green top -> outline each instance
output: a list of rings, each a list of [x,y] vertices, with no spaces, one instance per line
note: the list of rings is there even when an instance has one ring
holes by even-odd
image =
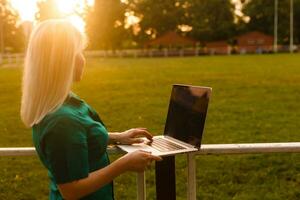
[[[48,170],[50,181],[50,200],[58,200],[63,199],[56,185],[69,182],[87,177],[89,173],[109,165],[109,159],[106,151],[108,140],[108,133],[103,123],[96,112],[86,103],[74,94],[70,92],[70,94],[61,107],[55,111],[46,115],[41,122],[33,126],[32,131],[32,135],[34,144],[39,157],[43,164]],[[109,183],[93,193],[82,198],[85,200],[113,200],[113,184]]]

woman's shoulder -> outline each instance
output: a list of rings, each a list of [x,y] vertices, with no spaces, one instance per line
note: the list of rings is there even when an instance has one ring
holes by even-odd
[[[75,110],[66,105],[59,106],[61,107],[57,109],[52,112],[48,113],[39,123],[35,125],[35,127],[39,127],[40,130],[47,130],[52,129],[56,127],[60,127],[64,126],[66,129],[67,127],[76,125],[77,126],[81,125],[80,119],[79,119],[78,115]]]
[[[80,100],[81,101],[79,97],[73,93],[71,93],[64,103],[52,111],[47,114],[40,122],[33,127],[35,129],[40,131],[37,132],[43,132],[47,131],[56,127],[65,127],[65,129],[72,127],[84,126],[82,119],[82,108],[79,104]]]
[[[49,113],[44,117],[43,121],[56,121],[65,120],[78,121],[77,117],[78,115],[77,110],[67,105],[63,104],[59,107],[59,108]]]
[[[79,143],[85,140],[86,134],[86,130],[76,115],[66,109],[61,109],[61,108],[57,111],[53,112],[49,114],[39,123],[34,126],[32,130],[33,138],[35,141],[50,144],[55,146],[61,141],[67,141],[72,142]]]

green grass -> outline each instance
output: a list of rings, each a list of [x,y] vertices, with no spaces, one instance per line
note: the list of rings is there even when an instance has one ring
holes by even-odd
[[[74,91],[97,110],[110,131],[120,131],[135,127],[146,127],[155,134],[161,133],[164,126],[172,83],[180,83],[209,86],[213,87],[213,95],[209,110],[203,142],[204,144],[219,143],[293,142],[300,141],[300,54],[290,55],[284,55],[222,56],[189,58],[89,59],[82,82],[74,85]],[[225,200],[229,199],[248,200],[260,199],[273,200],[286,199],[293,200],[300,199],[300,154],[289,154],[229,155],[215,156],[197,156],[197,198],[208,200]],[[47,199],[48,191],[48,181],[46,171],[36,157],[0,157],[0,199]],[[0,147],[25,146],[32,146],[30,130],[25,129],[19,118],[21,68],[0,68]],[[116,199],[135,199],[136,192],[135,173],[127,173],[116,179],[115,186]],[[179,200],[184,200],[186,195],[186,164],[184,156],[178,156],[176,160],[177,170],[177,194]],[[147,196],[150,200],[155,198],[154,173],[153,167],[147,171]],[[117,156],[112,156],[113,161]]]

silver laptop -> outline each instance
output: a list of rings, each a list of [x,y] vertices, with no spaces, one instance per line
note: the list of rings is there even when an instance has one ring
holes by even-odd
[[[155,155],[162,156],[191,152],[200,150],[201,143],[208,107],[209,102],[211,95],[212,89],[208,87],[186,85],[174,84],[172,90],[165,127],[164,135],[156,136],[153,137],[153,141],[151,142],[146,139],[144,143],[128,145],[119,145],[117,146],[126,152],[132,152],[138,150],[142,150],[150,152]]]

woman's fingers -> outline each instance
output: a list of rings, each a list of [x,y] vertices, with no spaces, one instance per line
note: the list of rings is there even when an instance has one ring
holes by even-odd
[[[136,129],[135,133],[134,131],[134,136],[145,136],[148,140],[152,141],[152,136],[153,138],[152,134],[145,129]]]
[[[156,156],[151,154],[151,152],[146,152],[146,156],[147,156],[145,164],[148,168],[152,163],[154,161],[160,161],[163,159],[159,156]]]
[[[132,141],[132,143],[143,143],[144,141],[144,139],[138,138],[133,138]]]
[[[142,150],[138,150],[135,152],[134,153],[141,156],[140,159],[140,163],[138,164],[136,163],[134,167],[138,167],[136,168],[140,170],[140,171],[144,171],[146,168],[150,166],[153,161],[161,161],[162,159],[161,157],[154,155],[151,154],[151,152]]]
[[[150,154],[151,155],[149,155],[151,160],[160,161],[162,161],[162,157]]]
[[[150,152],[141,150],[144,154],[145,152],[146,157],[147,155],[147,160],[153,161],[153,160],[157,161],[161,161],[162,159],[162,157],[155,155],[154,155]]]

